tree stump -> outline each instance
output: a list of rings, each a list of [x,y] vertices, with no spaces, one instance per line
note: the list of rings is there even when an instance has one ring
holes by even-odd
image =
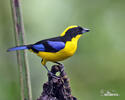
[[[71,94],[71,89],[69,84],[69,80],[65,71],[64,70],[64,66],[62,65],[54,65],[53,67],[52,65],[51,72],[55,75],[57,76],[55,77],[51,76],[53,75],[48,74],[48,82],[44,83],[43,87],[43,91],[41,95],[37,100],[78,100],[73,96]],[[60,75],[57,75],[58,74]]]

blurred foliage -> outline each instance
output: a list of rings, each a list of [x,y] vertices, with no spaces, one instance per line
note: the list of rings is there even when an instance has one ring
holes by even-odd
[[[78,49],[75,55],[69,59],[63,61],[66,71],[68,74],[70,79],[72,90],[73,95],[82,100],[121,100],[125,99],[125,65],[125,29],[124,31],[125,21],[124,19],[125,15],[125,0],[21,0],[22,5],[25,28],[27,42],[28,44],[36,42],[43,39],[56,36],[60,34],[67,26],[72,25],[80,25],[91,29],[91,32],[90,32],[80,39],[78,45]],[[15,42],[11,11],[10,0],[0,0],[0,100],[20,100],[19,75],[17,64],[16,55],[15,51],[7,54],[6,49],[15,46]],[[40,64],[41,58],[38,57],[30,52],[28,52],[29,61],[30,67],[31,79],[33,95],[33,100],[36,100],[37,97],[39,97],[42,90],[42,84],[47,80],[46,71]],[[105,89],[109,90],[109,89],[117,91],[121,95],[118,97],[108,97],[100,96],[100,89]],[[52,63],[48,63],[48,67],[52,65]]]

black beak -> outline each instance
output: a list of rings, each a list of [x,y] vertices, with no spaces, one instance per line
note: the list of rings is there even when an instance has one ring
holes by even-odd
[[[86,33],[87,32],[91,31],[89,29],[85,29]]]
[[[83,33],[91,31],[90,30],[86,28],[83,28],[82,34]]]

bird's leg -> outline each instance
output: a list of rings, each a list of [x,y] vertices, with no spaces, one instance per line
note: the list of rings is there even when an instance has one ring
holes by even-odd
[[[61,72],[64,71],[64,65],[62,63],[56,62],[55,61],[56,64],[61,65],[62,69],[61,67]]]
[[[53,62],[59,65],[64,65],[58,62]]]
[[[48,74],[50,74],[52,77],[57,78],[59,78],[53,73],[52,73],[44,63],[45,62],[42,58],[41,64],[42,63],[43,66],[44,64],[44,68],[47,70]]]
[[[46,65],[44,64],[46,64],[46,60],[44,58],[43,60],[42,58],[41,63],[45,68],[48,72],[49,74],[50,72]]]
[[[41,63],[48,72],[49,72],[49,70],[45,64],[46,64],[46,61],[43,59],[42,58]]]
[[[51,76],[58,79],[58,77],[48,69],[46,65],[44,65],[45,68]]]
[[[48,72],[49,73],[51,73],[45,64],[44,66],[45,68]]]

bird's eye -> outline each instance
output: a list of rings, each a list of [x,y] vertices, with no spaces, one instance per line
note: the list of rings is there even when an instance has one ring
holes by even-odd
[[[79,27],[79,30],[82,31],[84,29],[81,27]]]

